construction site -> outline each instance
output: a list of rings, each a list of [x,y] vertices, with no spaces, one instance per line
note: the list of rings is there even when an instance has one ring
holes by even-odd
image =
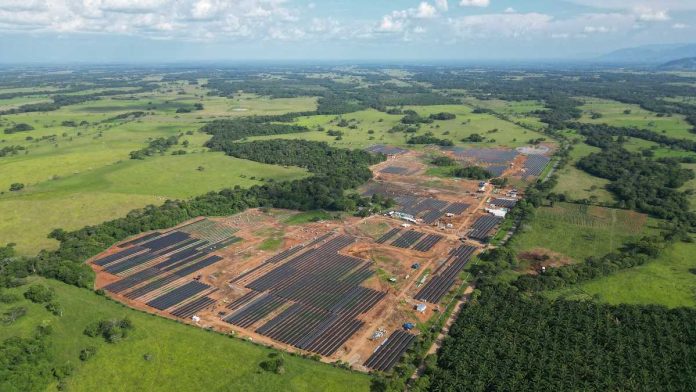
[[[297,223],[298,212],[274,209],[251,209],[233,216],[217,218],[198,218],[166,230],[147,233],[118,244],[89,261],[97,276],[96,288],[105,290],[111,297],[132,307],[289,351],[318,356],[325,362],[341,361],[360,371],[389,371],[414,342],[422,326],[443,310],[443,306],[462,285],[465,268],[488,243],[508,211],[520,197],[514,189],[496,189],[488,183],[454,178],[435,178],[427,175],[422,154],[401,149],[373,168],[374,179],[359,190],[365,196],[376,194],[394,199],[395,205],[383,213],[362,218],[350,216]]]

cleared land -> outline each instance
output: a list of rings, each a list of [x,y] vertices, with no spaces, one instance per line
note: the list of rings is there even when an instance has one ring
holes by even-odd
[[[438,313],[439,304],[450,299],[449,293],[460,281],[460,274],[481,245],[472,241],[463,247],[458,237],[468,234],[474,221],[485,214],[482,209],[491,190],[476,194],[477,181],[449,180],[449,188],[423,187],[422,165],[419,154],[409,152],[372,167],[377,179],[362,190],[366,196],[375,193],[396,197],[398,205],[393,210],[419,218],[411,227],[402,227],[403,220],[385,216],[361,218],[344,216],[339,220],[321,210],[300,213],[278,210],[253,209],[230,217],[190,221],[168,231],[155,233],[121,244],[94,258],[90,264],[97,273],[97,287],[105,290],[114,298],[132,307],[223,332],[233,331],[242,336],[289,351],[321,355],[324,362],[343,361],[360,370],[391,368],[397,358],[378,364],[366,361],[389,333],[401,330],[404,323],[412,323],[419,328],[427,328]],[[384,173],[389,165],[416,168],[402,174]],[[428,306],[421,312],[415,312],[416,306],[425,302]],[[426,279],[421,278],[422,270],[433,271]]]

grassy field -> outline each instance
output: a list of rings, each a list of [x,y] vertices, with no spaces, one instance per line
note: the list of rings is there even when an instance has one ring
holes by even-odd
[[[667,250],[657,259],[647,264],[618,272],[609,276],[581,284],[571,288],[553,291],[546,294],[556,299],[560,297],[571,299],[592,299],[612,304],[653,304],[671,307],[685,306],[696,307],[696,259],[692,256],[696,250],[695,244],[677,243]]]
[[[533,251],[539,249],[553,252],[576,263],[590,256],[600,256],[615,250],[628,240],[634,239],[644,232],[648,218],[644,215],[629,211],[593,206],[588,206],[566,203],[557,203],[552,207],[542,207],[537,210],[531,223],[522,227],[512,242],[517,253]]]
[[[316,106],[316,97],[273,99],[244,93],[232,99],[209,96],[204,88],[178,82],[164,84],[160,91],[142,94],[130,94],[126,91],[121,95],[64,107],[56,111],[41,113],[25,113],[2,116],[0,129],[18,123],[31,124],[35,130],[0,136],[0,146],[19,145],[26,147],[28,152],[0,158],[0,217],[0,243],[15,242],[21,254],[33,254],[44,248],[53,248],[57,243],[45,237],[54,228],[74,229],[122,216],[132,209],[160,203],[169,198],[185,198],[237,185],[247,187],[270,179],[279,181],[295,179],[307,175],[304,170],[266,165],[227,157],[219,153],[207,152],[203,145],[209,136],[196,132],[205,121],[221,116],[229,117],[256,114],[277,114],[292,111],[313,110]],[[194,130],[192,135],[185,134],[180,141],[189,143],[188,154],[176,156],[166,155],[140,160],[129,160],[129,153],[144,147],[149,139],[180,134]],[[138,110],[145,111],[149,114],[134,121],[105,121],[118,114]],[[192,106],[196,102],[204,103],[204,110],[178,114],[176,108]],[[20,192],[8,192],[11,183],[23,183],[26,188]],[[63,121],[86,121],[88,125],[73,127],[62,125]]]
[[[575,164],[579,159],[594,152],[600,152],[599,148],[593,147],[581,142],[574,145],[570,154],[571,160],[562,168],[555,173],[559,176],[558,183],[554,189],[554,192],[564,194],[571,200],[577,200],[590,199],[605,203],[613,203],[614,197],[604,188],[610,181],[597,177],[593,176],[577,168]]]
[[[492,110],[499,114],[503,115],[510,121],[529,127],[540,130],[545,126],[536,115],[532,114],[532,112],[545,109],[544,104],[539,101],[524,100],[522,101],[507,101],[498,99],[482,100],[471,97],[467,97],[464,102],[473,107],[479,107]]]
[[[286,373],[281,375],[261,371],[259,363],[267,359],[272,350],[247,342],[130,309],[87,290],[66,285],[55,281],[33,278],[32,282],[37,282],[53,287],[64,310],[63,317],[53,316],[41,305],[24,300],[14,304],[0,304],[0,312],[15,306],[26,306],[28,314],[9,326],[0,326],[0,341],[12,336],[28,336],[41,322],[48,322],[54,329],[49,348],[57,365],[69,362],[76,366],[76,372],[67,379],[67,390],[74,391],[174,391],[208,390],[221,391],[369,391],[370,378],[366,375],[348,372],[317,362],[284,354]],[[109,344],[100,338],[90,338],[82,333],[87,324],[104,319],[119,319],[124,317],[131,318],[136,330],[126,339],[116,344]],[[79,350],[91,345],[97,347],[98,353],[86,362],[79,361]],[[27,290],[25,286],[10,290],[20,294]],[[143,359],[147,353],[151,360]]]
[[[128,211],[150,204],[160,204],[167,199],[186,198],[212,191],[239,185],[245,187],[260,184],[269,179],[280,181],[296,179],[308,174],[300,168],[286,168],[233,158],[217,152],[206,152],[175,156],[169,155],[153,157],[143,161],[127,160],[80,174],[40,183],[19,192],[11,192],[0,196],[0,214],[4,219],[0,221],[0,236],[4,241],[18,243],[17,250],[27,255],[41,248],[54,248],[58,242],[45,237],[52,229],[59,228],[70,230],[125,215]]]
[[[658,132],[662,132],[669,136],[677,138],[684,138],[696,140],[696,135],[689,131],[692,127],[686,122],[683,116],[678,115],[658,117],[656,113],[645,110],[638,105],[626,104],[616,101],[594,98],[580,98],[585,103],[579,108],[583,110],[583,115],[580,121],[584,122],[601,124],[602,123],[615,126],[633,126]],[[593,112],[602,116],[593,120],[592,116]],[[624,113],[627,109],[630,113]]]
[[[321,115],[298,118],[297,123],[309,127],[312,131],[299,134],[277,135],[249,138],[249,140],[259,140],[281,138],[324,141],[336,147],[353,148],[363,148],[377,143],[408,147],[407,141],[413,134],[399,132],[393,133],[387,132],[397,124],[403,116],[386,114],[372,109],[369,109],[339,116],[329,115]],[[542,134],[528,130],[512,123],[497,118],[492,115],[472,113],[472,108],[464,105],[434,105],[432,106],[404,107],[414,110],[421,116],[442,112],[454,113],[457,117],[451,120],[437,120],[430,124],[422,124],[416,135],[432,132],[438,138],[449,139],[459,146],[484,147],[516,147],[528,144],[528,140],[544,137]],[[460,141],[475,132],[488,138],[486,142],[473,144]],[[339,130],[343,132],[341,140],[317,130],[318,126],[327,130]],[[336,126],[341,117],[355,125],[355,129]]]

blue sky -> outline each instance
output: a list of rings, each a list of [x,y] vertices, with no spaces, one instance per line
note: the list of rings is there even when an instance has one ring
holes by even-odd
[[[138,62],[292,60],[310,59],[325,60],[465,61],[476,60],[532,60],[588,58],[619,48],[649,44],[691,42],[696,34],[696,0],[418,0],[147,0],[0,0],[0,62]]]

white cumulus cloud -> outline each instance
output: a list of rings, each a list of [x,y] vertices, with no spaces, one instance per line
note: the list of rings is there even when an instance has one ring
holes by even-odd
[[[490,0],[460,0],[459,5],[464,7],[468,6],[481,7],[488,7],[490,4]]]
[[[640,6],[642,7],[636,7],[634,10],[639,20],[644,21],[665,21],[670,19],[667,11],[662,9],[654,9],[647,7]]]

